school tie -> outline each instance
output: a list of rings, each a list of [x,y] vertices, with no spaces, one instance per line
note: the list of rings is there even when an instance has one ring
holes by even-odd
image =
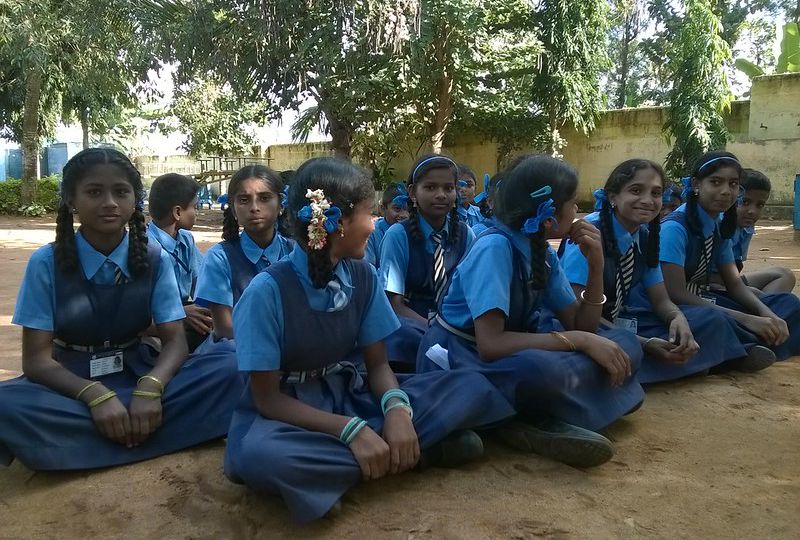
[[[114,271],[114,284],[117,285],[121,284],[125,284],[129,281],[127,277],[119,266],[113,265],[115,266]]]
[[[618,267],[615,292],[616,294],[616,301],[611,313],[612,320],[615,319],[622,309],[624,297],[630,289],[632,282],[635,258],[634,255],[634,243],[632,243],[626,253],[620,257]]]
[[[441,232],[432,232],[431,237],[435,247],[433,261],[433,272],[434,294],[434,299],[437,306],[438,306],[446,285],[444,261],[443,236]]]
[[[327,288],[333,295],[332,302],[332,306],[325,311],[329,312],[334,312],[342,310],[349,302],[347,295],[337,277],[336,276],[327,284]]]
[[[701,286],[699,282],[705,278],[711,257],[713,248],[714,236],[714,231],[704,240],[703,252],[697,268],[694,274],[687,285],[687,290],[695,295],[699,295],[701,291]]]
[[[267,255],[262,255],[256,264],[257,271],[259,272],[263,271],[271,265],[271,263],[267,257],[265,256]]]

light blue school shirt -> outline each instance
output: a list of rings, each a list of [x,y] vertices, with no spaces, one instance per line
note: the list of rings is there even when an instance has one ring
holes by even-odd
[[[274,278],[268,272],[262,272],[253,279],[233,310],[233,332],[236,337],[238,362],[240,371],[270,371],[279,370],[283,347],[284,315],[280,289]],[[325,288],[315,289],[308,272],[308,257],[304,250],[297,246],[287,258],[300,281],[311,308],[317,311],[337,311],[347,306],[353,293],[352,279],[346,266],[340,262],[334,269],[334,278]],[[385,339],[401,326],[391,307],[387,297],[380,288],[376,272],[371,268],[373,284],[372,294],[366,306],[357,338],[357,347],[364,347]],[[341,289],[346,294],[347,300],[343,305],[336,306],[336,296]],[[301,305],[294,309],[304,309]]]
[[[389,228],[384,237],[381,249],[379,275],[384,288],[387,292],[401,295],[405,295],[405,283],[409,260],[409,249],[407,233],[402,223],[396,223]],[[431,237],[434,231],[433,227],[419,214],[418,221],[420,231],[424,239],[424,245],[427,252],[433,254],[435,250],[435,245]],[[466,249],[468,250],[475,240],[475,235],[470,228],[466,226]],[[448,241],[449,215],[441,231],[444,243]]]
[[[196,245],[191,231],[179,229],[175,238],[157,226],[152,220],[148,225],[147,234],[151,241],[159,243],[164,251],[171,256],[171,261],[175,274],[182,302],[186,302],[192,299],[193,294],[192,285],[198,280],[202,256]]]
[[[380,257],[380,250],[383,239],[390,226],[390,224],[382,217],[375,222],[373,231],[369,237],[365,253],[364,259],[375,267],[379,267]]]
[[[222,244],[216,244],[210,248],[206,255],[202,265],[196,288],[196,299],[221,305],[233,307],[233,294],[231,286],[231,268]],[[285,256],[283,249],[285,242],[281,242],[277,229],[271,243],[263,249],[254,242],[244,230],[240,235],[240,244],[247,259],[254,264],[259,272],[278,261]]]
[[[472,230],[476,237],[476,238],[484,231],[490,228],[495,224],[493,218],[485,218],[484,220],[477,223],[471,227]]]
[[[525,268],[530,269],[531,261],[529,238],[521,232],[513,232],[504,224],[496,221],[495,227],[511,234],[512,240],[501,234],[485,234],[478,239],[455,270],[451,283],[442,305],[442,315],[450,324],[460,327],[472,327],[474,320],[492,309],[499,309],[507,316],[509,316],[511,284],[514,273],[512,243],[522,254]],[[550,266],[549,278],[541,297],[541,306],[557,312],[574,303],[576,298],[554,250],[548,246],[546,263]]]
[[[459,204],[457,207],[457,212],[460,219],[470,227],[472,227],[485,219],[483,215],[480,211],[480,208],[471,204],[466,208]]]
[[[685,262],[689,237],[689,230],[676,221],[668,220],[662,222],[660,233],[660,263],[671,263],[683,267]],[[717,266],[734,262],[730,239],[722,239],[712,263]],[[701,232],[704,238],[710,235],[718,224],[719,218],[713,218],[702,208],[698,205],[697,210],[701,227]],[[685,202],[674,211],[686,214],[687,206]],[[698,239],[694,239],[695,242],[702,242]]]
[[[567,243],[561,261],[567,278],[570,283],[586,287],[588,280],[588,261],[577,244]],[[634,249],[640,253],[644,253],[639,241],[641,229],[648,230],[647,225],[642,225],[632,234],[625,229],[617,218],[616,213],[612,213],[612,226],[619,254],[625,254],[633,243],[635,245]],[[641,282],[646,289],[663,282],[663,275],[659,264],[655,268],[645,267]],[[585,220],[599,228],[600,216],[599,212],[595,212],[586,216]],[[637,283],[631,283],[632,288]]]
[[[754,227],[738,227],[731,240],[731,244],[734,260],[743,262],[747,260],[750,243],[754,234]]]
[[[12,322],[23,327],[53,332],[56,307],[54,282],[55,278],[54,247],[48,243],[34,252],[29,260],[18,295]],[[110,285],[114,283],[114,274],[117,266],[129,280],[131,276],[128,267],[128,236],[127,231],[118,246],[107,256],[94,249],[78,230],[75,236],[79,263],[85,277],[92,282],[99,285]],[[160,264],[150,299],[151,311],[154,322],[158,324],[184,319],[185,315],[178,293],[178,289],[171,263],[171,257],[162,250],[160,257]]]

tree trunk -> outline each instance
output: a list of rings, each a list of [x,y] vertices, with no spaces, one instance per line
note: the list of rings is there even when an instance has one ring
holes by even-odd
[[[82,131],[82,143],[83,149],[89,148],[89,112],[88,108],[82,108],[80,115],[80,120]]]
[[[351,153],[353,130],[352,125],[345,120],[339,118],[331,109],[325,101],[326,92],[323,90],[319,92],[318,104],[327,121],[328,127],[328,131],[332,139],[332,147],[334,151],[334,156],[351,162],[352,157]]]
[[[447,53],[447,45],[446,35],[448,30],[445,26],[434,42],[434,56],[436,64],[442,70],[437,83],[437,108],[430,129],[429,147],[431,152],[437,154],[441,153],[445,135],[451,119],[453,81],[450,71],[449,59]]]
[[[42,86],[42,75],[40,71],[33,69],[29,72],[26,82],[23,123],[22,141],[23,167],[23,174],[21,194],[21,205],[26,206],[32,204],[35,195],[36,183],[40,175],[39,160],[40,146],[39,129],[40,101]]]
[[[627,94],[627,87],[630,68],[630,50],[632,38],[631,35],[631,26],[630,17],[626,17],[624,31],[623,41],[620,54],[619,81],[615,103],[615,107],[620,109],[625,107]]]

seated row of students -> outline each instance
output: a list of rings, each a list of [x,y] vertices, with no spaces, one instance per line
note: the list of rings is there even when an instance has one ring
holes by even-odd
[[[280,176],[264,167],[245,167],[231,179],[222,242],[210,249],[197,279],[194,308],[183,308],[182,265],[169,266],[188,250],[180,232],[185,198],[176,198],[153,214],[155,242],[147,243],[141,206],[142,181],[128,159],[113,150],[93,149],[79,153],[65,167],[56,243],[36,251],[28,265],[13,320],[23,326],[23,377],[0,384],[0,459],[8,463],[15,457],[33,469],[91,468],[146,459],[228,434],[224,473],[257,491],[281,494],[295,518],[304,522],[324,515],[354,483],[421,466],[454,466],[479,458],[484,448],[474,429],[489,427],[512,447],[583,467],[601,464],[613,455],[613,445],[597,431],[638,408],[645,397],[640,383],[672,379],[711,368],[753,371],[800,351],[800,302],[791,294],[755,294],[740,282],[730,251],[730,224],[742,170],[732,153],[707,154],[696,165],[687,199],[658,229],[665,179],[657,164],[634,159],[616,168],[600,195],[600,212],[575,222],[578,175],[567,163],[545,156],[524,156],[490,180],[487,207],[493,215],[478,238],[458,217],[458,190],[464,169],[445,156],[424,156],[413,166],[405,190],[396,188],[382,203],[408,207],[409,217],[386,228],[377,268],[363,260],[373,230],[371,181],[358,167],[330,158],[309,160],[296,173],[287,197]],[[204,343],[188,358],[181,320],[195,309],[198,333],[213,327]],[[153,320],[162,342],[160,354],[137,339]],[[707,287],[713,262],[727,290],[714,291]],[[282,208],[293,242],[276,232]],[[562,238],[563,260],[548,245]],[[394,376],[390,363],[414,374]],[[73,231],[72,213],[80,216],[80,231]]]

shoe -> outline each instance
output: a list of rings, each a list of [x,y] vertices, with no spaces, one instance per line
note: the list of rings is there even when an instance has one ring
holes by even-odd
[[[482,439],[474,431],[468,430],[461,430],[450,434],[438,443],[427,449],[422,451],[419,463],[419,467],[423,469],[431,467],[456,468],[481,458],[484,451]]]
[[[614,454],[613,445],[608,439],[597,433],[553,419],[531,423],[514,420],[494,430],[501,440],[517,450],[535,453],[577,468],[586,468],[600,465],[610,460]]]
[[[748,373],[756,372],[764,369],[772,365],[776,360],[776,354],[770,349],[760,345],[755,345],[749,349],[746,357],[727,362],[730,368],[737,371]]]

